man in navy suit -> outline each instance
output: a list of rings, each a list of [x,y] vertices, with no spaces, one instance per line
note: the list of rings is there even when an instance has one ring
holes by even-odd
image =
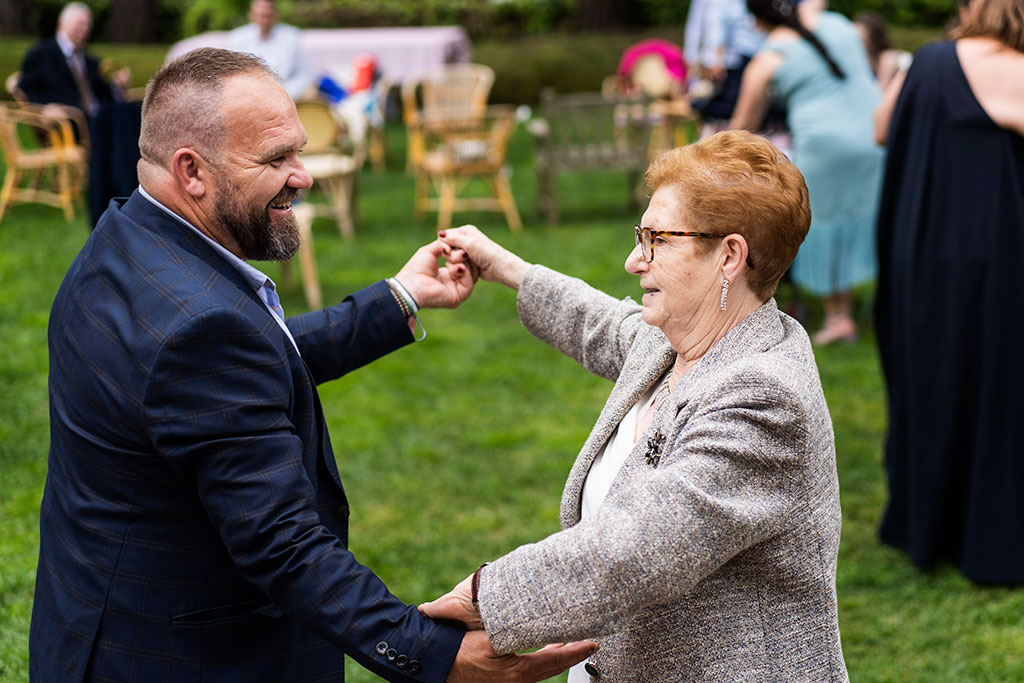
[[[326,309],[285,319],[272,281],[245,260],[288,260],[300,245],[290,203],[312,182],[298,156],[306,138],[292,101],[262,62],[248,55],[203,48],[165,66],[149,84],[143,111],[138,191],[110,206],[71,267],[54,301],[49,327],[51,439],[49,469],[41,508],[40,553],[30,635],[30,676],[36,681],[323,681],[344,679],[343,652],[388,681],[541,680],[588,656],[592,644],[582,643],[525,655],[496,657],[485,634],[434,622],[397,598],[347,550],[347,507],[316,387],[412,341],[411,315],[416,306],[455,307],[473,288],[457,252],[442,269],[437,262],[447,248],[436,242],[420,249],[394,278],[377,283]]]
[[[88,6],[80,2],[72,2],[65,6],[59,16],[55,37],[42,40],[31,48],[23,60],[19,87],[31,101],[42,104],[57,103],[73,106],[83,110],[88,115],[93,115],[101,104],[114,98],[114,91],[109,83],[101,76],[98,61],[85,52],[92,25],[92,13]],[[126,87],[130,72],[123,70],[116,75],[116,86]]]
[[[23,60],[19,87],[30,101],[43,105],[57,104],[77,107],[87,115],[91,145],[89,164],[89,192],[90,224],[94,226],[112,197],[128,195],[137,184],[135,167],[140,155],[137,144],[140,110],[137,102],[120,102],[119,92],[129,84],[130,72],[126,67],[115,74],[113,85],[102,78],[97,60],[85,52],[92,25],[92,13],[88,6],[80,2],[73,2],[66,5],[60,13],[55,37],[41,41],[31,48]],[[63,111],[50,112],[56,117],[64,117]]]

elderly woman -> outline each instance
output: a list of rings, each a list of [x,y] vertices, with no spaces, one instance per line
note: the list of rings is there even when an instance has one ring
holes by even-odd
[[[444,597],[420,607],[427,614],[485,627],[496,652],[507,653],[555,641],[595,638],[601,648],[569,681],[847,680],[837,622],[835,579],[841,517],[832,427],[808,336],[798,323],[778,310],[772,295],[809,229],[808,193],[800,171],[765,139],[735,130],[662,154],[644,176],[652,195],[624,267],[640,278],[643,305],[610,297],[577,280],[522,260],[468,226],[441,234],[453,248],[464,250],[483,278],[517,288],[520,318],[533,334],[577,360],[585,369],[616,382],[611,395],[569,476],[561,506],[562,531],[491,562]]]

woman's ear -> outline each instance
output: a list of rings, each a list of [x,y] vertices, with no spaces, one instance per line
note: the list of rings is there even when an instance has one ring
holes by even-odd
[[[200,154],[191,148],[181,148],[176,151],[171,161],[171,173],[184,192],[195,199],[199,199],[205,195],[208,189],[206,186],[210,167]]]
[[[723,276],[733,282],[746,269],[749,251],[748,245],[744,237],[737,233],[731,233],[722,240],[722,253],[723,259],[722,270]]]

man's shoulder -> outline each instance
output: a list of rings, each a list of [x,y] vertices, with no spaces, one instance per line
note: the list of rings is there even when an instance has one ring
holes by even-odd
[[[59,45],[54,37],[50,37],[41,40],[32,45],[26,53],[24,60],[26,62],[45,56],[51,56],[60,50]]]
[[[249,44],[255,41],[258,35],[258,28],[253,24],[246,24],[231,30],[228,34],[228,45],[230,49],[234,49],[238,44]]]
[[[298,42],[301,38],[302,30],[295,26],[286,24],[278,23],[273,30],[273,40],[284,42]]]

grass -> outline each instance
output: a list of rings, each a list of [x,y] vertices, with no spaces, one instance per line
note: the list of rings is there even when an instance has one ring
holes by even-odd
[[[513,292],[485,283],[460,310],[423,312],[429,338],[322,388],[321,393],[342,476],[352,503],[352,550],[403,599],[417,603],[443,593],[483,561],[557,530],[558,499],[565,476],[612,386],[578,369],[573,363],[529,336],[516,321]],[[844,519],[838,578],[839,614],[846,662],[853,681],[1024,681],[1024,591],[973,586],[948,567],[927,574],[915,570],[904,556],[879,544],[875,531],[886,499],[880,455],[884,428],[884,398],[873,339],[868,332],[854,345],[820,349],[818,360],[835,427]],[[68,225],[55,209],[18,205],[0,223],[0,493],[0,682],[27,681],[27,638],[38,544],[38,508],[45,476],[48,441],[46,326],[50,303],[66,269],[88,235],[84,218]],[[593,173],[565,177],[561,185],[563,225],[551,229],[537,220],[530,142],[520,129],[510,152],[513,188],[526,225],[522,234],[510,234],[496,214],[459,214],[456,221],[473,221],[524,257],[584,278],[616,296],[637,295],[636,280],[621,270],[637,215],[627,210],[625,182],[619,174]],[[402,130],[392,128],[390,170],[382,176],[366,172],[361,179],[357,239],[344,243],[328,221],[315,224],[317,256],[327,302],[394,272],[415,248],[433,237],[433,223],[411,220],[412,182],[402,171]],[[283,304],[290,314],[306,310],[298,288],[283,292]],[[362,683],[378,679],[353,665],[349,680]],[[266,264],[267,273],[279,280],[280,267]]]

